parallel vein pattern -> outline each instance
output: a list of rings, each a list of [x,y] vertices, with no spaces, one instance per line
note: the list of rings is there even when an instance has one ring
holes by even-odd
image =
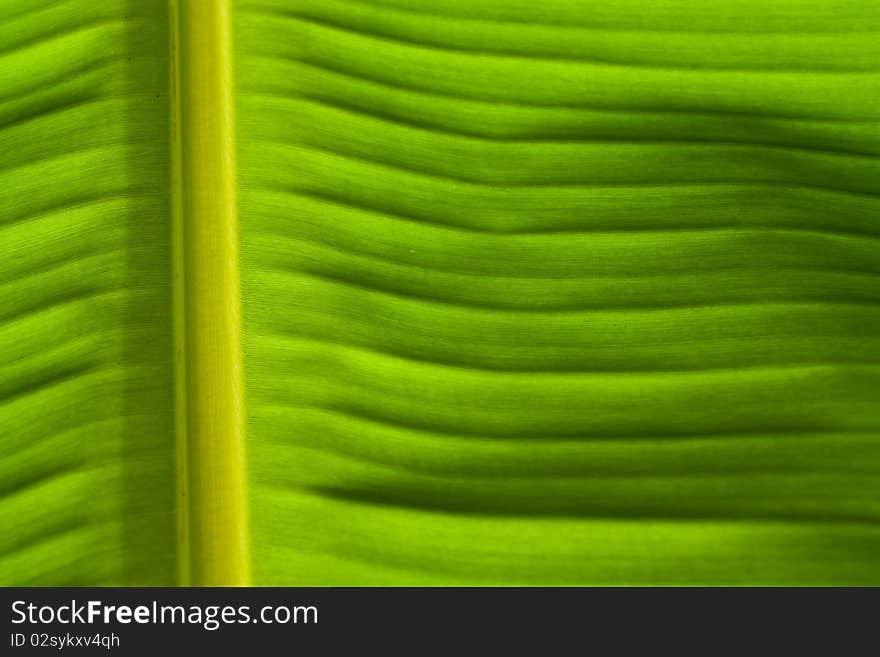
[[[880,584],[880,184],[880,5],[856,0],[694,1],[346,0],[242,0],[236,22],[245,336],[256,581],[267,584]]]
[[[167,44],[164,2],[0,0],[0,489],[0,585],[172,584],[175,580],[173,447],[171,418],[169,242],[167,203]]]

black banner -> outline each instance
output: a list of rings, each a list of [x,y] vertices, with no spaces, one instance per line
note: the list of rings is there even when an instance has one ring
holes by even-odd
[[[442,650],[457,655],[500,650],[539,654],[624,654],[689,649],[712,655],[720,648],[789,654],[798,644],[830,654],[855,654],[876,652],[878,589],[699,589],[343,588],[172,589],[165,588],[2,588],[5,626],[2,654],[38,653],[129,655],[217,651],[259,651],[329,655],[355,653],[432,654]]]

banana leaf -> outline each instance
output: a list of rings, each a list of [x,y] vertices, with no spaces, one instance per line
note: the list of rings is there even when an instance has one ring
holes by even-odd
[[[880,3],[865,0],[374,0],[0,0],[0,585],[153,585],[243,583],[263,585],[880,585]],[[185,380],[202,326],[190,322],[194,306],[235,340],[210,356],[219,363],[241,351],[243,451],[219,503],[193,474],[228,446],[195,437],[216,419],[187,414],[205,381]],[[207,201],[238,216],[228,269],[197,286],[192,271],[214,271],[191,251],[187,198],[205,191],[186,171],[202,172],[226,156],[236,163],[234,195]],[[221,58],[235,74],[219,78],[235,109],[231,144],[186,145],[189,133],[219,114],[186,71],[220,66]],[[178,40],[191,8],[232,11],[222,56]],[[201,292],[238,290],[242,331],[226,326],[239,315]],[[223,576],[231,552],[243,559],[237,575]]]

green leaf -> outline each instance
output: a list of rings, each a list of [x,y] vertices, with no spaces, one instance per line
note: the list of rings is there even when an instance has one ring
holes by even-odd
[[[7,585],[172,584],[176,581],[175,497],[171,320],[168,124],[168,32],[165,2],[28,2],[0,1],[0,311],[0,527],[0,582]]]
[[[182,386],[180,361],[205,334],[182,319],[202,295],[178,296],[198,257],[179,272],[172,254],[191,247],[192,230],[172,240],[179,169],[182,197],[205,191],[186,172],[205,150],[186,148],[188,112],[214,107],[171,94],[172,66],[193,64],[185,46],[174,61],[166,2],[0,1],[0,371],[0,582],[20,585],[217,583],[200,575],[202,554],[238,549],[222,540],[198,547],[233,504],[248,507],[252,582],[261,585],[518,584],[683,585],[880,585],[880,223],[880,7],[867,0],[544,0],[239,0],[234,7],[236,141],[248,489],[208,510],[202,482],[184,467],[206,467],[226,447],[193,440],[204,421],[181,430],[181,404],[199,404],[199,371]],[[170,117],[182,111],[183,155],[172,148]]]

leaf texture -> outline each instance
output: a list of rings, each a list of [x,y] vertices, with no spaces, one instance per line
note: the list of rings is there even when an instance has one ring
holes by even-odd
[[[544,0],[238,0],[235,4],[235,87],[251,553],[255,585],[880,585],[880,223],[880,6],[869,0]],[[164,0],[0,0],[0,300],[0,584],[171,584],[181,581],[180,493],[176,441],[172,249],[168,7]]]
[[[0,583],[8,585],[171,584],[176,581],[174,442],[172,404],[168,186],[167,23],[165,2],[40,2],[0,1],[0,253],[0,507]]]
[[[864,2],[603,2],[250,0],[240,3],[236,22],[244,289],[255,580],[265,584],[836,584],[880,582],[877,475],[880,462],[878,231],[878,6]]]

